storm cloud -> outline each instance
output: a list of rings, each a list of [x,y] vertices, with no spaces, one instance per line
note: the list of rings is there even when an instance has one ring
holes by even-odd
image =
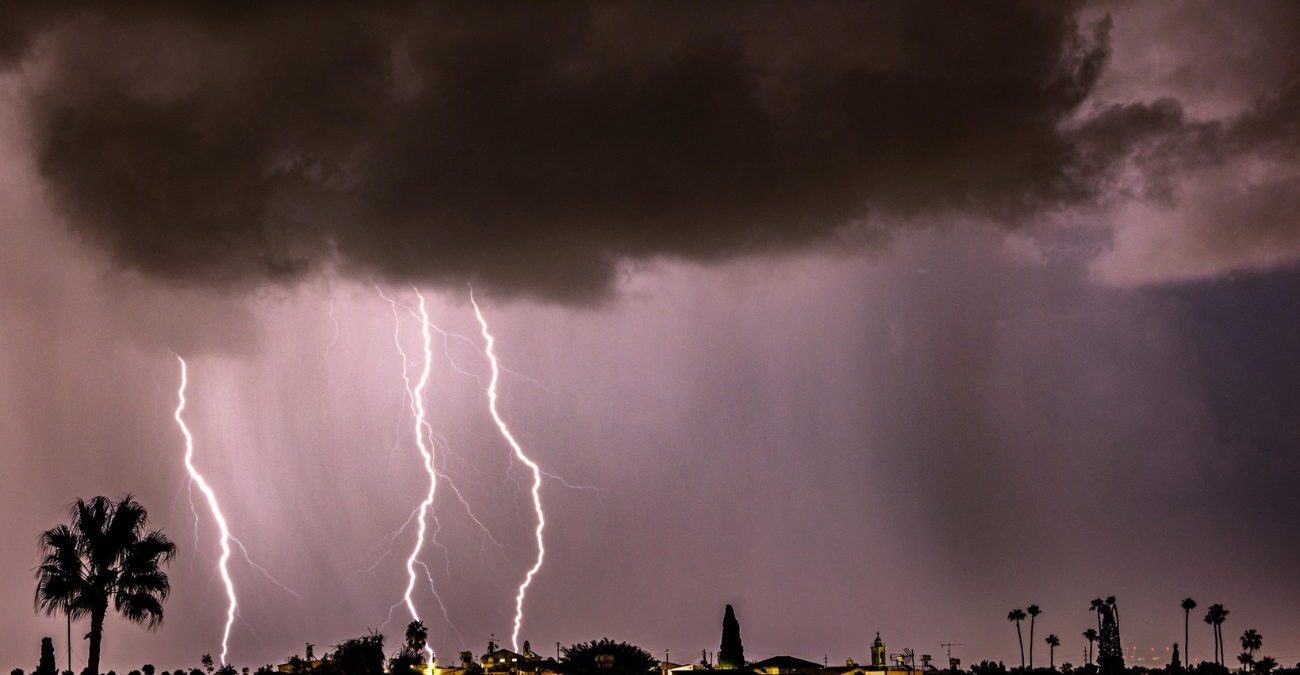
[[[12,20],[8,32],[26,37],[35,154],[52,196],[76,229],[108,250],[121,265],[163,279],[226,283],[291,280],[323,265],[394,280],[478,284],[500,293],[582,300],[608,291],[620,261],[660,257],[703,260],[831,242],[876,242],[919,215],[952,214],[1017,222],[1028,213],[1094,199],[1099,172],[1060,128],[1091,91],[1107,56],[1107,20],[1081,25],[1071,5],[1032,3],[680,3],[672,6],[606,2],[551,4],[242,5],[223,11],[159,5],[140,10],[79,9]]]

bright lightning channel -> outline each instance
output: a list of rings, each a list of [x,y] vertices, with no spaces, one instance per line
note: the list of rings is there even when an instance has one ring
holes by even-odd
[[[543,565],[545,553],[543,534],[545,523],[539,492],[542,481],[542,473],[540,467],[525,454],[499,413],[497,407],[497,386],[500,374],[500,368],[494,350],[494,337],[490,334],[488,325],[471,293],[471,299],[486,345],[485,353],[491,365],[491,377],[488,389],[489,410],[501,434],[512,448],[516,457],[531,469],[534,480],[531,493],[537,518],[537,524],[535,532],[538,550],[536,562],[526,575],[518,590],[516,601],[516,612],[512,637],[512,644],[515,651],[519,650],[519,639],[523,618],[523,608],[526,592],[534,577]]]
[[[429,487],[425,498],[419,506],[417,522],[417,541],[407,561],[408,585],[404,594],[404,602],[415,621],[420,619],[411,597],[417,581],[415,567],[418,563],[417,559],[423,547],[427,528],[426,518],[434,502],[438,480],[431,443],[427,441],[426,431],[431,434],[433,428],[427,423],[423,394],[430,378],[432,359],[432,343],[424,297],[415,289],[419,302],[419,310],[422,320],[422,332],[424,359],[420,376],[414,388],[411,388],[404,369],[403,376],[412,399],[412,408],[415,418],[415,431],[416,443],[424,461],[425,469],[429,476]],[[430,658],[425,672],[432,672],[434,655],[431,646],[426,643],[425,650]]]
[[[214,492],[192,463],[194,448],[193,437],[182,416],[186,403],[185,393],[187,385],[187,365],[183,358],[176,354],[181,366],[181,383],[178,392],[178,404],[174,416],[186,440],[185,465],[192,481],[197,484],[205,496],[221,533],[221,544],[222,554],[218,562],[218,567],[225,585],[229,602],[222,640],[221,664],[228,664],[227,656],[230,631],[236,616],[238,605],[233,583],[226,565],[231,555],[231,538],[225,518],[220,509]]]

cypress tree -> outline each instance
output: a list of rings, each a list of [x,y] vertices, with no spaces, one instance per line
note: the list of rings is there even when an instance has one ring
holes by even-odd
[[[739,625],[732,606],[728,604],[725,610],[723,621],[723,629],[720,647],[717,657],[719,669],[736,669],[743,668],[745,664],[744,654]]]
[[[46,637],[42,639],[40,652],[39,665],[32,675],[54,675],[58,672],[55,660],[54,648],[50,637]]]
[[[1123,653],[1117,624],[1114,614],[1109,607],[1103,606],[1100,610],[1102,617],[1102,629],[1099,639],[1099,650],[1098,665],[1102,675],[1120,675],[1124,672]]]

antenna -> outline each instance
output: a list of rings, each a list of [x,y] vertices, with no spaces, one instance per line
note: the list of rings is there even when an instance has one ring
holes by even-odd
[[[951,647],[956,646],[962,646],[962,643],[943,643],[939,645],[947,650],[947,656],[951,662],[952,657],[951,652]]]

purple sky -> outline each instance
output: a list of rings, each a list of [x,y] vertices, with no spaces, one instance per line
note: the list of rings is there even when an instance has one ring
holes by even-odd
[[[1300,11],[1293,4],[1111,3],[1075,5],[767,4],[642,7],[617,3],[482,11],[441,4],[302,11],[251,6],[222,14],[149,5],[129,12],[15,6],[0,13],[0,513],[0,666],[34,668],[41,636],[53,635],[62,666],[64,623],[32,613],[37,534],[62,521],[73,498],[133,493],[179,547],[164,624],[156,633],[110,618],[102,668],[195,667],[201,654],[219,652],[225,609],[215,525],[196,490],[192,508],[175,410],[179,352],[188,360],[196,458],[250,556],[292,594],[236,555],[230,566],[241,598],[230,660],[253,667],[382,627],[392,642],[410,617],[400,608],[411,532],[391,540],[425,492],[386,293],[411,306],[420,287],[440,328],[470,339],[437,340],[427,403],[439,444],[438,544],[424,554],[447,615],[423,584],[414,596],[440,659],[510,634],[515,589],[534,556],[528,480],[487,415],[485,362],[466,286],[473,283],[506,367],[503,408],[524,448],[553,476],[543,484],[548,558],[527,599],[523,636],[538,650],[608,635],[687,662],[718,645],[723,604],[735,604],[748,655],[864,660],[877,629],[891,647],[972,659],[1019,659],[1009,609],[1040,604],[1034,659],[1046,661],[1045,634],[1062,636],[1057,661],[1080,661],[1092,597],[1118,597],[1125,645],[1146,656],[1182,639],[1181,598],[1227,605],[1226,640],[1255,627],[1280,663],[1300,662],[1298,495],[1300,426]],[[403,311],[398,336],[408,355],[418,353],[418,323]],[[1202,611],[1194,614],[1191,657],[1211,656]]]

